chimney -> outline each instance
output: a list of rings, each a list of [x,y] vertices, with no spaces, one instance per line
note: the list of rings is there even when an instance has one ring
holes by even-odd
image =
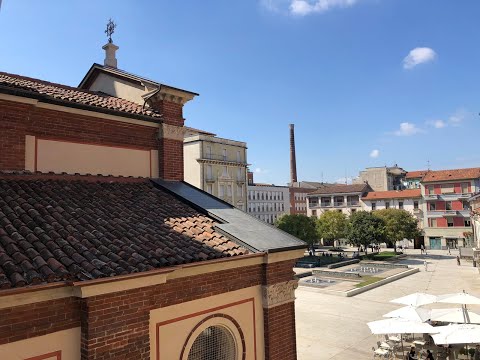
[[[295,151],[295,145],[294,128],[294,124],[290,124],[289,126],[290,130],[290,169],[291,181],[292,185],[297,182],[296,158]]]
[[[101,48],[105,50],[105,56],[104,65],[107,66],[114,68],[117,68],[117,60],[115,54],[115,52],[120,48],[114,44],[110,42],[108,43]]]
[[[248,185],[254,185],[253,174],[253,172],[248,171],[247,173]]]

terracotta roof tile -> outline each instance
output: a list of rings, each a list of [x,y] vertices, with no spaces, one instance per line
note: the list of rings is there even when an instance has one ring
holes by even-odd
[[[423,177],[423,182],[448,181],[449,180],[462,180],[475,179],[480,178],[480,168],[472,168],[454,169],[448,170],[428,171],[424,178]]]
[[[407,179],[416,178],[421,178],[429,171],[427,170],[421,170],[419,171],[411,171],[407,172],[406,177]]]
[[[405,189],[407,190],[398,191],[392,190],[394,191],[381,191],[369,192],[366,196],[362,197],[362,200],[367,200],[390,199],[398,199],[417,198],[421,197],[421,189]]]
[[[84,177],[89,181],[81,180],[74,176],[61,179],[43,178],[39,175],[0,175],[0,289],[69,280],[78,281],[150,270],[161,267],[245,254],[249,252],[215,231],[215,221],[198,212],[171,195],[159,189],[147,180],[133,182],[109,181],[93,181],[91,177]]]
[[[143,109],[142,105],[123,99],[115,97],[102,93],[89,91],[77,88],[13,74],[0,72],[0,86],[14,89],[23,90],[29,92],[43,95],[53,99],[90,106],[121,112],[128,114],[141,115],[157,119],[161,118],[161,114],[155,111]]]

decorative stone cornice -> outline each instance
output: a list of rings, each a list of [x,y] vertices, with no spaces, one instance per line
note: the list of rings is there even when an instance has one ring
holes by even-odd
[[[290,281],[284,282],[266,286],[262,286],[263,306],[265,308],[269,308],[295,301],[295,290],[298,285],[298,280],[292,280]]]
[[[163,123],[160,125],[159,134],[159,138],[171,139],[174,140],[183,141],[186,130],[184,127],[176,126]]]
[[[194,94],[177,89],[162,86],[159,90],[155,89],[147,93],[142,96],[144,99],[148,99],[149,102],[154,101],[165,101],[179,104],[183,105],[187,102],[193,99],[195,95]]]

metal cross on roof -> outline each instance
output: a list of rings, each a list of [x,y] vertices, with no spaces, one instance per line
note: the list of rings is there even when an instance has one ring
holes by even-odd
[[[106,28],[105,32],[108,37],[108,42],[111,43],[112,43],[112,37],[111,37],[114,32],[117,25],[117,24],[114,23],[111,18],[110,18],[107,24],[107,28]]]

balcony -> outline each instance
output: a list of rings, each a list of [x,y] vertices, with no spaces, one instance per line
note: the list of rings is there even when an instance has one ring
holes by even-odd
[[[308,205],[310,208],[315,208],[319,206],[318,202],[309,202]]]
[[[212,176],[208,176],[205,178],[205,182],[208,183],[213,183],[217,180]]]
[[[440,194],[439,197],[440,199],[445,200],[451,200],[464,199],[468,199],[471,195],[471,193],[450,193],[446,194]]]
[[[321,203],[321,205],[319,205],[323,208],[324,207],[330,207],[333,205],[329,202],[327,203]]]
[[[356,206],[360,206],[360,205],[359,201],[349,201],[351,202],[347,202],[347,206],[353,207]]]
[[[427,194],[423,195],[424,199],[427,200],[436,200],[438,199],[438,195],[436,194]]]
[[[343,202],[334,202],[334,206],[337,207],[344,207],[345,205],[345,203]]]

